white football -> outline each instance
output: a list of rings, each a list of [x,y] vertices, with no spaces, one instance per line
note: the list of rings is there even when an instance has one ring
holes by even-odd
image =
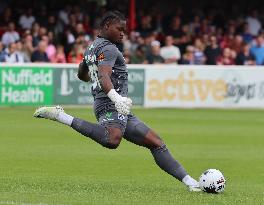
[[[225,183],[226,181],[223,175],[219,170],[215,169],[209,169],[202,173],[202,174],[199,179],[199,183],[200,187],[204,192],[211,193],[219,193],[224,191],[225,187]]]

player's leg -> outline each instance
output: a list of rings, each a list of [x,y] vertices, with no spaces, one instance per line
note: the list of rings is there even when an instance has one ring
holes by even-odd
[[[163,170],[185,184],[189,187],[191,191],[199,191],[198,182],[188,175],[183,166],[176,160],[174,158],[170,153],[168,149],[165,144],[157,134],[142,122],[138,120],[135,116],[129,115],[125,132],[124,137],[127,140],[135,144],[148,148],[151,152],[157,165]]]
[[[113,124],[108,123],[110,119],[109,120],[108,116],[102,115],[100,119],[101,124],[97,124],[93,123],[77,118],[72,117],[72,116],[65,113],[62,107],[58,106],[54,107],[42,107],[36,110],[35,114],[34,112],[34,117],[48,119],[60,122],[71,127],[78,132],[85,136],[90,138],[105,147],[110,149],[114,149],[117,148],[121,141],[124,130],[125,129],[120,126],[115,126],[114,122]]]
[[[119,145],[121,141],[123,133],[122,132],[120,128],[116,127],[110,125],[106,126],[99,124],[92,123],[78,118],[74,118],[72,122],[71,127],[78,132],[83,135],[90,138],[105,147],[111,149],[116,149]]]

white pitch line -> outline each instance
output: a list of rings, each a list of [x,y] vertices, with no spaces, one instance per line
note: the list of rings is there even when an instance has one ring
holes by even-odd
[[[37,204],[33,203],[35,204],[31,203],[18,202],[12,201],[0,201],[0,204],[7,205],[49,205],[45,203],[35,203]]]
[[[27,203],[23,202],[9,201],[0,201],[0,205],[48,205],[50,204],[40,202],[38,203]],[[55,205],[63,205],[61,204],[52,204]]]

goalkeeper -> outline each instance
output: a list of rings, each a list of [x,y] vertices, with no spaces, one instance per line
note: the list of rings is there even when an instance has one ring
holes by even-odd
[[[92,81],[92,93],[94,97],[94,112],[99,124],[95,124],[69,115],[64,112],[63,108],[59,106],[53,107],[42,107],[36,110],[33,117],[43,118],[57,121],[71,127],[78,132],[87,137],[95,141],[105,147],[111,149],[116,149],[123,138],[137,145],[145,147],[149,149],[154,158],[157,165],[163,170],[185,184],[192,191],[200,191],[197,181],[187,174],[184,168],[179,162],[175,160],[162,140],[157,134],[130,112],[132,101],[128,96],[128,73],[123,55],[116,46],[115,43],[121,43],[126,29],[126,21],[123,15],[116,11],[111,11],[102,16],[100,34],[95,40],[87,49],[84,54],[84,60],[79,64],[78,78],[84,82]]]

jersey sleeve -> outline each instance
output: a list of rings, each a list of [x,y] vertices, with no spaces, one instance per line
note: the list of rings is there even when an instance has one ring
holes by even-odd
[[[118,54],[118,52],[117,48],[113,45],[106,45],[108,46],[104,46],[98,53],[97,58],[98,62],[98,66],[103,65],[107,65],[113,67],[117,58]]]

